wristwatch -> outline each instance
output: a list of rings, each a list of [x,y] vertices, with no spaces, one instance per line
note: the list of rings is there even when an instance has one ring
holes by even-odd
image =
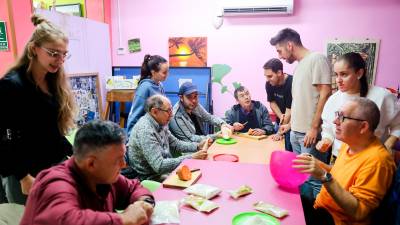
[[[331,174],[332,173],[326,172],[325,173],[321,180],[322,183],[326,183],[332,181],[333,178]]]
[[[149,197],[146,198],[142,200],[147,203],[148,203],[154,207],[155,207],[155,202],[153,198]]]

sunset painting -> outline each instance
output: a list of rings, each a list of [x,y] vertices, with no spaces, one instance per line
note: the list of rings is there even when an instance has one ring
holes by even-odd
[[[169,39],[169,60],[170,66],[183,67],[207,67],[207,37],[174,37]]]

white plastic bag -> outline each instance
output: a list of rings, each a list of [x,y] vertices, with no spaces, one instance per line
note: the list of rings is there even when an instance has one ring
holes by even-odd
[[[183,203],[187,205],[189,205],[195,209],[202,212],[206,212],[208,213],[219,207],[217,204],[211,201],[201,197],[192,195],[190,195],[183,198]]]
[[[231,196],[232,198],[237,199],[242,196],[249,194],[251,194],[253,191],[251,187],[247,185],[243,185],[241,186],[237,189],[233,190],[229,190],[228,192]]]
[[[259,201],[253,205],[255,209],[264,213],[266,213],[278,218],[281,218],[287,215],[288,215],[288,211],[284,209],[283,209],[271,204],[265,203],[261,201]]]
[[[151,217],[151,225],[162,224],[167,223],[173,223],[178,224],[180,223],[179,212],[179,201],[157,201],[153,213]]]
[[[219,188],[208,185],[202,184],[195,184],[183,190],[186,193],[191,194],[202,197],[206,199],[211,199],[219,194],[221,191]]]

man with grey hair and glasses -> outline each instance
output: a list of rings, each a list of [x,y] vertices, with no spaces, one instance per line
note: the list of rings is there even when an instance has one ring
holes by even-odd
[[[148,180],[163,181],[183,160],[188,158],[199,159],[207,159],[207,151],[203,149],[203,144],[209,141],[206,139],[198,143],[181,141],[171,134],[168,128],[168,124],[173,115],[172,111],[172,107],[169,99],[161,95],[155,95],[148,98],[145,105],[146,114],[142,117],[139,120],[132,130],[128,144],[129,146],[129,163],[138,174],[139,179],[143,180],[148,179]],[[182,153],[191,153],[174,158],[173,156]]]
[[[379,139],[374,134],[380,119],[380,111],[374,102],[366,98],[356,98],[349,101],[342,106],[341,110],[335,113],[336,138],[343,142],[342,146],[339,150],[339,154],[334,165],[330,166],[320,161],[308,153],[298,155],[296,160],[294,160],[294,167],[305,173],[309,173],[315,178],[321,181],[323,186],[314,203],[303,201],[303,207],[305,214],[307,224],[318,224],[322,221],[326,224],[347,224],[370,224],[371,214],[379,205],[391,185],[396,166],[393,159]]]

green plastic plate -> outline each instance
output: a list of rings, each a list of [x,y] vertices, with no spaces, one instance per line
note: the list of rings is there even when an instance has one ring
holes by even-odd
[[[234,144],[237,143],[237,140],[232,138],[227,139],[219,138],[216,140],[216,143],[226,145]]]
[[[244,212],[234,216],[232,220],[232,225],[241,225],[246,223],[246,221],[255,216],[260,218],[268,222],[268,225],[280,225],[280,224],[279,220],[278,220],[272,216],[269,216],[271,215],[255,212]]]

